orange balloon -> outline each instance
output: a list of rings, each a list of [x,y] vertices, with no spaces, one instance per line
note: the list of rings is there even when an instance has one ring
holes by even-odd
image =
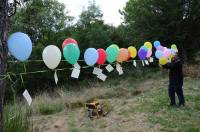
[[[128,56],[126,60],[127,62],[131,57],[131,53],[127,48],[128,52]]]
[[[122,62],[127,60],[128,56],[128,50],[124,48],[121,48],[119,51],[118,57],[117,58],[117,62],[122,63]]]

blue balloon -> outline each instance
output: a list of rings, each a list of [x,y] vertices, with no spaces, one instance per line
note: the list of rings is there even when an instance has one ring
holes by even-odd
[[[161,45],[160,41],[154,41],[154,46],[155,48]]]
[[[92,66],[97,62],[98,58],[98,53],[96,49],[92,48],[88,48],[85,52],[84,55],[84,59],[87,65]]]
[[[17,32],[13,34],[8,38],[8,49],[11,54],[17,59],[20,61],[24,61],[28,59],[30,57],[32,50],[32,44],[31,40],[28,36],[28,35],[25,34],[20,32]]]
[[[158,50],[155,52],[155,55],[158,60],[159,59],[164,56],[164,53],[162,51]]]

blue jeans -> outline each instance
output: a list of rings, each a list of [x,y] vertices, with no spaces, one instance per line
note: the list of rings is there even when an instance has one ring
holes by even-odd
[[[186,104],[185,103],[185,99],[184,98],[182,85],[169,85],[168,90],[168,92],[170,100],[170,104],[172,105],[176,105],[175,96],[175,92],[177,94],[179,101],[179,106],[182,105]]]

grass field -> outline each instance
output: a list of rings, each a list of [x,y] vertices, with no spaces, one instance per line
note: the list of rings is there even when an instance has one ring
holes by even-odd
[[[35,97],[32,106],[28,109],[32,114],[26,112],[25,114],[30,117],[30,121],[27,121],[30,129],[35,132],[145,132],[150,131],[155,132],[164,131],[169,132],[173,131],[182,132],[200,132],[200,78],[194,78],[186,77],[184,83],[184,90],[186,101],[186,106],[180,108],[168,107],[169,100],[168,99],[167,90],[168,80],[166,75],[163,75],[163,72],[156,72],[154,73],[146,74],[145,77],[138,79],[130,76],[111,80],[109,82],[102,83],[99,81],[88,86],[84,86],[76,89],[77,90],[66,90],[64,85],[62,88],[52,95],[50,94],[42,94]],[[98,119],[90,119],[86,117],[86,113],[83,106],[84,103],[94,99],[98,99],[107,103],[109,107],[109,113],[106,117],[102,117]],[[23,109],[24,102],[17,105]],[[27,126],[23,127],[26,129]]]

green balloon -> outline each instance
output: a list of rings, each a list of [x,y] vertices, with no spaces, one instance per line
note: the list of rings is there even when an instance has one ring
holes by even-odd
[[[176,44],[172,44],[171,47],[173,49],[177,49],[177,48]]]
[[[109,47],[116,47],[119,51],[119,46],[115,44],[113,44]]]
[[[107,56],[107,61],[110,63],[114,62],[117,58],[119,53],[119,51],[117,47],[113,46],[109,46],[106,50]]]
[[[73,65],[74,64],[77,62],[80,56],[80,52],[79,48],[76,44],[70,43],[72,44],[68,44],[64,47],[63,51],[64,57],[68,62],[69,63]]]

